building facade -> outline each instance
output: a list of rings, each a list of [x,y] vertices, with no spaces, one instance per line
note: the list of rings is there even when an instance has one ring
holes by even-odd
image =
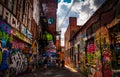
[[[37,46],[37,42],[34,41],[37,41],[38,37],[37,33],[41,32],[41,29],[39,21],[40,4],[39,0],[1,0],[0,3],[0,41],[2,41],[2,47],[6,47],[6,45],[9,49],[10,55],[12,62],[10,65],[9,63],[10,69],[14,69],[14,71],[10,72],[11,75],[18,74],[23,72],[26,71],[29,66],[28,67],[29,58],[31,58],[27,55],[32,54],[36,54],[38,50]],[[40,30],[38,31],[37,29],[38,25]],[[37,18],[36,16],[37,14]],[[38,5],[35,5],[36,4]]]
[[[75,56],[80,56],[78,60],[81,64],[82,61],[85,63],[82,65],[80,64],[81,65],[80,70],[82,70],[88,77],[96,77],[100,76],[101,77],[105,77],[120,76],[119,73],[119,56],[120,56],[118,51],[119,51],[120,44],[119,37],[119,26],[120,20],[119,15],[120,17],[120,12],[118,8],[120,5],[120,1],[118,0],[108,0],[110,1],[105,1],[105,2],[93,15],[83,26],[72,38],[71,43],[76,43],[72,45],[79,47],[77,48],[77,52],[81,52]],[[76,52],[76,49],[75,51],[73,47],[73,49],[70,49],[74,52]],[[83,56],[85,56],[85,60],[82,60]],[[86,69],[83,71],[82,68]],[[82,52],[83,50],[83,54],[81,54]],[[67,37],[67,36],[68,35],[64,36]],[[73,53],[72,53],[73,55],[75,54]],[[84,65],[85,65],[85,67],[83,66]],[[86,38],[83,38],[84,37]]]
[[[74,58],[72,57],[73,55],[71,54],[75,53],[71,51],[74,49],[73,44],[74,46],[74,42],[71,43],[70,41],[75,33],[81,28],[81,27],[77,25],[77,21],[76,17],[70,17],[69,20],[69,25],[66,32],[65,33],[65,60],[66,64],[70,65],[70,66],[74,67],[74,64],[72,64],[73,62],[71,64],[71,60],[72,61],[76,61],[70,58]],[[74,62],[74,63],[75,63],[76,62]]]

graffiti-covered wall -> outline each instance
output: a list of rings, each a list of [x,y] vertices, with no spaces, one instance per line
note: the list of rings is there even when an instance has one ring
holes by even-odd
[[[10,55],[12,56],[10,56],[11,60],[10,64],[9,67],[10,65],[11,74],[16,74],[17,75],[18,74],[26,71],[28,66],[28,62],[27,58],[25,54],[23,54],[21,50],[16,50],[18,49],[14,50],[11,50],[10,54],[11,53]]]

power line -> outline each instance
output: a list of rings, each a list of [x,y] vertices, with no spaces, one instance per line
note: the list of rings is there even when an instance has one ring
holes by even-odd
[[[73,2],[66,14],[66,15],[60,25],[60,28],[64,23],[71,10],[73,5],[74,5],[75,1],[76,0],[73,0]]]

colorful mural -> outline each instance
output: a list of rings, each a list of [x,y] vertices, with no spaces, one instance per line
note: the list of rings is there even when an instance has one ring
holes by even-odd
[[[8,43],[7,42],[11,43],[13,38],[12,39],[11,33],[11,29],[10,25],[7,24],[4,20],[0,19],[0,39],[2,42],[2,46],[4,46]]]
[[[11,74],[16,74],[16,75],[20,73],[25,72],[28,66],[28,64],[27,57],[23,54],[21,50],[12,50],[11,53],[11,62],[9,66],[11,71]]]

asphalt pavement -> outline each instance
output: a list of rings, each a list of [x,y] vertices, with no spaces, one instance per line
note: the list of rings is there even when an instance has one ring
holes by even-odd
[[[49,67],[46,69],[45,69],[41,67],[42,68],[40,68],[35,71],[30,73],[26,73],[22,75],[17,76],[19,77],[85,77],[83,75],[72,69],[68,67]]]

